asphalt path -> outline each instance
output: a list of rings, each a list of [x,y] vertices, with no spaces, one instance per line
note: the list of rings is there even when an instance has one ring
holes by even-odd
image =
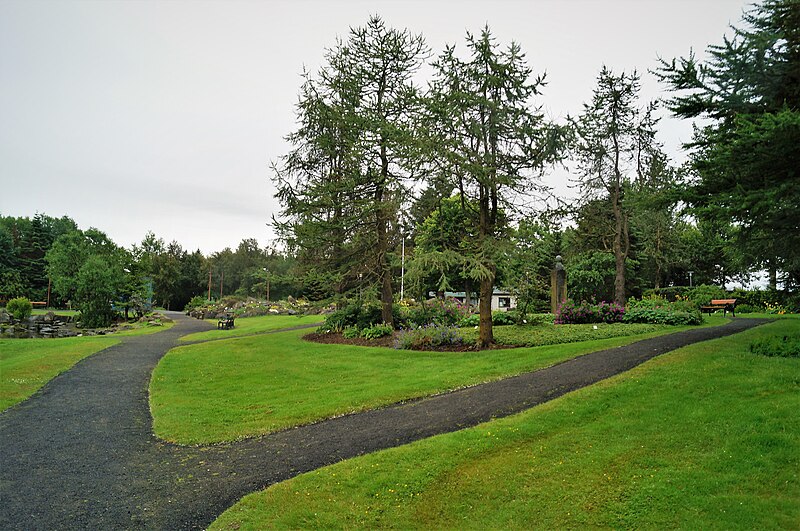
[[[211,446],[187,447],[167,443],[154,437],[148,399],[148,385],[152,370],[165,353],[178,344],[178,337],[210,328],[210,324],[170,312],[177,325],[168,330],[150,335],[124,338],[122,343],[90,356],[48,383],[34,396],[0,414],[0,529],[204,529],[223,511],[245,495],[293,476],[348,458],[467,427],[521,411],[632,368],[656,356],[688,344],[733,334],[767,322],[763,320],[738,318],[721,327],[693,329],[575,358],[545,369],[428,398],[328,420],[258,438]]]

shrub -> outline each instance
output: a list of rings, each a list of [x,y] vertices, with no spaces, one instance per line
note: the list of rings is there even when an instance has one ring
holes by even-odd
[[[194,296],[186,305],[184,309],[185,312],[188,312],[196,308],[205,306],[208,303],[205,297],[201,296]]]
[[[757,308],[749,304],[737,304],[735,308],[736,312],[741,314],[758,313],[765,311],[763,308]]]
[[[755,354],[772,357],[787,357],[796,358],[800,357],[800,335],[793,335],[791,336],[785,336],[782,338],[774,336],[756,340],[750,344],[750,351]]]
[[[408,314],[408,321],[412,324],[418,326],[422,326],[435,323],[436,324],[448,326],[457,324],[468,315],[468,308],[453,300],[446,300],[444,301],[435,301],[431,303],[423,303],[409,309]]]
[[[394,331],[392,327],[388,325],[384,324],[378,324],[361,330],[360,335],[362,337],[370,340],[375,339],[386,336],[392,335]]]
[[[625,308],[616,303],[601,302],[595,305],[584,301],[577,305],[572,301],[568,299],[561,304],[558,309],[554,320],[555,324],[573,324],[604,323],[612,323],[621,322],[625,313]]]
[[[523,323],[531,326],[552,325],[555,319],[555,315],[551,313],[542,313],[538,314],[528,314],[525,319],[528,323]]]
[[[343,308],[332,313],[326,318],[325,323],[319,328],[333,332],[342,332],[349,327],[353,327],[359,330],[381,322],[382,318],[381,309],[378,305],[372,304],[349,304]]]
[[[626,312],[623,318],[623,322],[628,323],[643,323],[673,325],[697,325],[702,324],[703,319],[698,309],[691,312],[670,310],[669,308],[629,308]]]
[[[17,320],[21,320],[28,319],[32,312],[32,304],[26,297],[19,297],[9,300],[6,306],[7,311]]]
[[[518,314],[510,312],[502,311],[496,311],[492,313],[492,321],[493,325],[501,326],[508,325],[512,325],[517,324]]]
[[[693,303],[695,307],[698,307],[710,304],[711,300],[728,298],[727,292],[721,287],[713,285],[707,285],[703,284],[693,288],[686,293],[686,298]]]
[[[782,315],[787,313],[785,308],[781,304],[773,303],[767,303],[766,306],[766,312],[770,314],[777,314]]]
[[[479,325],[479,314],[471,314],[466,316],[459,321],[458,326],[461,327],[473,327]]]
[[[453,326],[428,325],[426,326],[401,331],[395,342],[395,348],[400,349],[414,349],[418,350],[427,348],[454,345],[460,345],[464,343],[464,339],[459,330]]]
[[[681,298],[685,299],[688,292],[693,289],[687,286],[670,286],[661,288],[647,289],[643,291],[643,298],[647,298],[652,296],[661,297],[671,302],[673,302]]]
[[[360,336],[360,332],[358,328],[353,326],[352,327],[348,327],[343,330],[342,331],[342,336],[347,339],[349,339],[356,338]]]
[[[355,303],[348,305],[343,308],[332,313],[327,316],[324,323],[317,330],[318,333],[336,333],[343,332],[346,328],[353,327],[360,331],[378,324],[382,324],[382,313],[380,305],[372,303],[362,304]],[[393,318],[395,327],[401,327],[405,325],[408,320],[398,304],[394,304],[392,308]]]
[[[522,313],[514,311],[496,311],[492,313],[492,319],[493,325],[499,326],[510,325],[531,325],[552,324],[554,318],[553,314],[533,314],[523,315]],[[470,314],[461,319],[456,325],[463,328],[479,326],[479,314]]]

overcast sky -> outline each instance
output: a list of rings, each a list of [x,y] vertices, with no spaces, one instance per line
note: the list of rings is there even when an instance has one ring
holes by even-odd
[[[657,58],[686,55],[691,47],[702,54],[710,43],[719,43],[729,24],[738,25],[747,2],[733,0],[406,1],[146,1],[0,1],[0,214],[29,217],[39,212],[54,216],[69,215],[83,228],[96,227],[127,248],[151,230],[166,240],[177,240],[187,249],[212,253],[250,236],[266,246],[273,235],[266,224],[278,210],[268,165],[289,150],[283,136],[294,129],[294,109],[303,67],[316,71],[326,50],[352,26],[364,25],[370,14],[378,14],[391,26],[423,34],[435,54],[453,42],[462,50],[466,30],[477,32],[487,22],[500,42],[520,42],[535,73],[547,72],[548,85],[539,101],[554,120],[578,112],[591,95],[597,75],[603,63],[616,71],[638,69],[643,76],[643,96],[649,100],[662,96],[661,87],[646,72],[657,65]],[[674,158],[682,160],[679,144],[690,137],[689,123],[664,120],[660,139]],[[549,176],[552,186],[565,191],[563,172]]]

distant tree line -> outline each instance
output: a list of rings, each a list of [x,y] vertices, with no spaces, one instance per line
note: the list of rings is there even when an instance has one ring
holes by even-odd
[[[168,244],[151,232],[129,249],[119,246],[104,233],[94,228],[83,230],[69,217],[56,218],[37,213],[32,218],[0,216],[0,302],[23,296],[35,302],[49,302],[52,307],[72,307],[81,311],[86,326],[105,326],[117,315],[139,316],[154,306],[181,311],[193,296],[209,296],[213,299],[228,295],[251,296],[265,298],[269,289],[271,299],[285,298],[289,295],[299,296],[303,290],[292,271],[294,259],[274,250],[260,248],[254,239],[243,239],[235,251],[228,248],[205,257],[199,250],[187,252],[176,240]]]

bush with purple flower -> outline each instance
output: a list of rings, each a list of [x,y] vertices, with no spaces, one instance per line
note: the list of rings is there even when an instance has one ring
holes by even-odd
[[[559,306],[555,315],[555,324],[580,324],[603,323],[618,323],[623,321],[625,313],[625,308],[614,302],[602,302],[595,304],[583,301],[578,305],[570,299],[567,299]]]

